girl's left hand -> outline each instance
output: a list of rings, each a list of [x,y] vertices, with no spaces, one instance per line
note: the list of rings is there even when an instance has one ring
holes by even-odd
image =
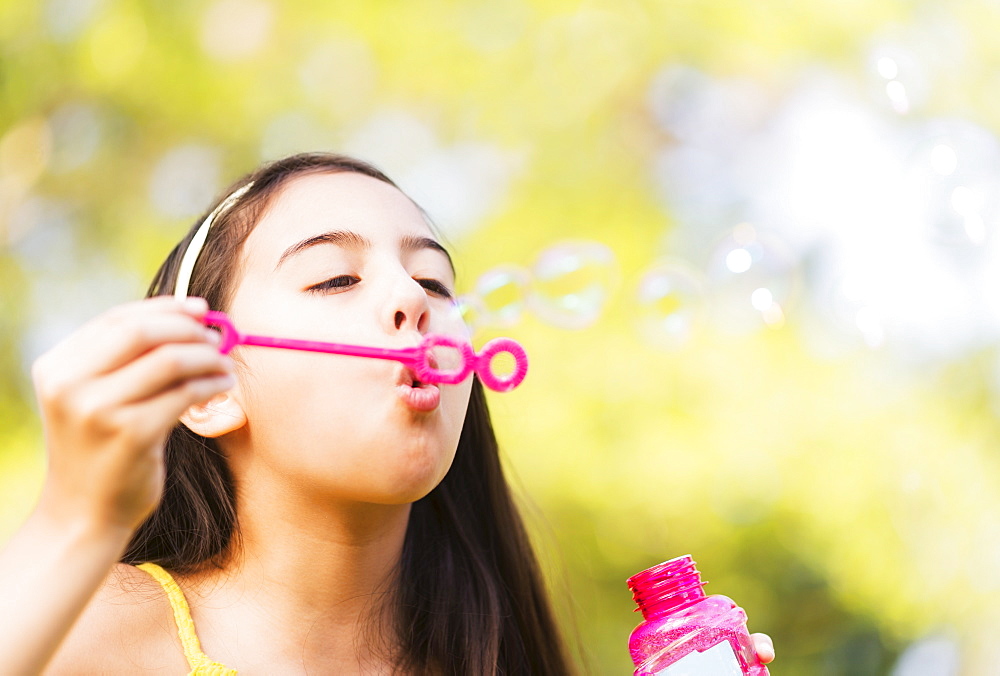
[[[766,634],[760,633],[756,633],[751,635],[758,658],[762,664],[768,664],[774,660],[775,654],[772,639]]]

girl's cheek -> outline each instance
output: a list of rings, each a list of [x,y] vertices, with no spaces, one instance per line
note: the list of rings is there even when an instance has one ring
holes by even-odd
[[[448,311],[439,316],[436,321],[432,323],[431,331],[435,333],[442,333],[467,338],[471,338],[471,330],[457,310],[452,311]]]

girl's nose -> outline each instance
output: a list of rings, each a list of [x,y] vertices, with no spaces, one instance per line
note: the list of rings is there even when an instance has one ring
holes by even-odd
[[[386,315],[389,332],[408,331],[415,331],[422,334],[427,332],[430,320],[429,313],[429,305],[426,291],[419,283],[407,277],[395,283],[390,293],[390,300]]]

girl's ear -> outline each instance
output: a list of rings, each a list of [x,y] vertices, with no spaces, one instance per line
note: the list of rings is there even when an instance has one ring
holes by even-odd
[[[193,432],[201,436],[209,438],[216,438],[243,427],[247,422],[246,414],[242,407],[230,390],[216,395],[205,402],[193,405],[180,417],[180,421]]]

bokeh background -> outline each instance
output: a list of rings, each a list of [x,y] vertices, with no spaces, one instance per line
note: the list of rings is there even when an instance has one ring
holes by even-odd
[[[160,260],[224,186],[262,161],[300,150],[338,150],[378,163],[431,213],[456,255],[466,310],[480,340],[503,333],[524,342],[534,363],[525,386],[491,400],[509,471],[523,502],[580,669],[596,674],[630,674],[627,637],[638,620],[624,579],[664,559],[692,553],[714,593],[728,594],[748,610],[752,628],[773,635],[779,655],[772,674],[995,675],[1000,593],[1000,234],[1000,2],[961,0],[519,0],[319,2],[260,0],[0,0],[0,538],[8,536],[33,503],[45,463],[28,371],[35,357],[90,316],[141,294]]]

